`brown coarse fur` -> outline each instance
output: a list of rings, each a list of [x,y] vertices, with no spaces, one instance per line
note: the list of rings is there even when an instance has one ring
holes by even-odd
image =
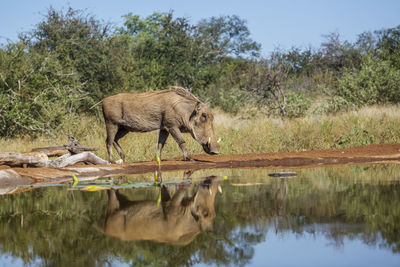
[[[183,153],[184,160],[190,160],[182,133],[187,132],[191,134],[194,139],[202,145],[206,153],[213,154],[218,154],[218,145],[214,136],[213,123],[213,115],[205,104],[199,101],[199,99],[182,87],[171,87],[166,90],[135,94],[133,93],[123,93],[107,97],[102,101],[103,113],[106,126],[107,136],[106,143],[110,161],[113,161],[112,150],[111,146],[114,146],[123,161],[125,157],[124,153],[117,141],[129,132],[148,132],[160,129],[157,152],[161,156],[161,151],[170,133],[180,147]]]
[[[165,185],[161,189],[161,203],[157,204],[157,201],[130,201],[124,196],[113,190],[108,191],[108,203],[107,212],[104,230],[105,234],[124,240],[150,240],[162,243],[168,243],[176,245],[186,245],[192,241],[197,235],[211,226],[212,221],[215,217],[215,209],[214,204],[218,186],[218,183],[211,178],[203,183],[193,197],[185,197],[185,189],[179,189],[171,198]]]

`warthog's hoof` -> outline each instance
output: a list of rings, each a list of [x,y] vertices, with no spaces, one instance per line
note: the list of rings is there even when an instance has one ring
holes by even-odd
[[[197,160],[190,158],[192,157],[185,157],[184,156],[183,161],[192,161],[192,162]]]

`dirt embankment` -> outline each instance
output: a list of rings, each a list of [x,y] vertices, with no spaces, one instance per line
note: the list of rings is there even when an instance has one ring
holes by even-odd
[[[322,150],[296,152],[251,154],[225,155],[212,156],[204,154],[192,156],[195,161],[184,161],[180,158],[170,159],[166,159],[162,161],[162,171],[170,171],[194,169],[217,168],[301,168],[343,164],[382,163],[400,163],[400,144],[380,144],[346,149]],[[81,179],[94,179],[100,177],[107,177],[152,172],[158,169],[158,164],[154,161],[147,162],[137,162],[121,164],[105,165],[82,165],[60,168],[13,168],[1,167],[0,172],[0,186],[6,184],[14,184],[21,180],[24,184],[28,181],[35,183],[61,182],[71,180],[72,175],[75,175]]]

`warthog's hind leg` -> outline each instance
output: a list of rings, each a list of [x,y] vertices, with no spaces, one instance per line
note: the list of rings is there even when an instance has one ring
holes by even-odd
[[[108,121],[106,121],[106,130],[107,134],[106,143],[107,150],[110,162],[114,163],[113,159],[112,144],[113,146],[115,136],[118,131],[118,125]]]
[[[118,131],[115,136],[113,144],[119,155],[123,162],[125,162],[125,157],[124,152],[121,146],[119,145],[118,140],[126,135],[129,131],[123,128],[119,127]]]

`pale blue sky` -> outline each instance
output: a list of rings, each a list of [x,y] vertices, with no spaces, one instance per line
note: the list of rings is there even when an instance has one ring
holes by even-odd
[[[97,19],[112,22],[117,25],[121,25],[123,21],[121,16],[130,12],[146,17],[155,11],[162,12],[174,11],[175,15],[189,17],[194,24],[203,18],[222,15],[237,15],[246,21],[254,40],[262,44],[263,55],[267,55],[277,47],[284,49],[289,49],[293,46],[301,47],[312,46],[317,48],[324,39],[322,35],[337,32],[341,35],[343,40],[354,41],[359,33],[393,27],[400,25],[400,0],[282,0],[278,1],[266,0],[185,0],[56,0],[0,0],[0,43],[5,43],[9,40],[16,41],[19,32],[32,30],[36,24],[40,22],[48,7],[52,6],[57,9],[70,6],[76,9],[86,9],[88,13],[95,15]]]

